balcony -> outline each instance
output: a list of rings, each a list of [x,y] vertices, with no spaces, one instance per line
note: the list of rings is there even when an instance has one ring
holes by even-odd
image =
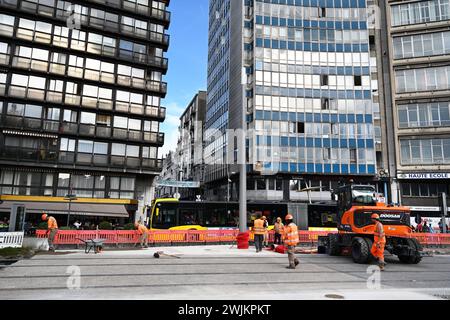
[[[18,4],[18,0],[3,0],[1,1],[0,2],[0,6],[2,6],[16,9]]]
[[[0,154],[2,159],[3,159],[20,163],[24,161],[53,163],[57,162],[58,157],[57,156],[57,151],[55,150],[43,148],[39,149],[35,149],[7,146],[9,147],[1,148],[3,149]]]
[[[164,133],[146,132],[144,132],[144,141],[146,142],[159,144],[163,145],[164,143],[165,136]]]
[[[129,11],[161,20],[165,22],[170,22],[171,17],[171,13],[167,11],[143,5],[136,2],[132,2],[124,1],[122,3],[122,8],[125,10]],[[101,0],[97,0],[97,2],[99,1]]]
[[[161,119],[165,119],[166,115],[166,108],[160,107],[146,106],[145,111],[145,115]]]
[[[77,164],[87,166],[95,166],[119,169],[123,170],[124,168],[138,170],[144,169],[151,170],[158,170],[162,169],[162,160],[154,159],[141,159],[136,157],[114,156],[99,154],[78,153],[67,151],[60,151],[57,158],[60,164],[70,165]]]
[[[2,125],[7,128],[27,130],[37,130],[47,132],[51,132],[55,133],[59,131],[59,121],[48,120],[44,120],[39,118],[24,118],[20,116],[10,115],[2,115]]]
[[[115,82],[115,78],[114,73],[105,72],[101,71],[86,69],[85,70],[84,78],[88,80],[96,81],[100,81],[108,83],[113,83]]]
[[[9,90],[9,96],[13,97],[24,98],[43,101],[45,96],[45,90],[32,88],[22,87],[20,86],[10,85]]]
[[[82,101],[82,106],[89,108],[99,109],[108,110],[112,110],[113,108],[113,101],[105,99],[83,96]]]
[[[9,64],[10,56],[11,55],[7,54],[0,53],[0,65],[7,65]]]
[[[167,69],[168,65],[168,60],[167,58],[157,57],[152,56],[145,53],[137,52],[121,49],[119,51],[119,58],[129,61],[134,62],[146,64],[152,66],[159,67],[165,69]]]
[[[15,67],[30,70],[34,70],[38,71],[47,72],[48,66],[48,62],[46,61],[36,60],[28,58],[15,56],[13,58],[12,65]]]
[[[76,135],[78,131],[78,124],[76,123],[63,122],[61,125],[60,129],[60,133],[63,134],[67,134]]]
[[[46,5],[33,2],[25,1],[27,0],[22,0],[21,3],[20,10],[21,10],[35,14],[53,17],[54,7],[50,6],[46,6]]]
[[[166,94],[167,92],[167,83],[163,82],[155,81],[148,81],[146,84],[146,89],[150,91],[162,93],[160,94]]]

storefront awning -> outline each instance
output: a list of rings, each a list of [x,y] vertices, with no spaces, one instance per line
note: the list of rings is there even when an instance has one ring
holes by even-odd
[[[131,204],[124,204],[92,203],[82,203],[72,202],[70,206],[70,215],[107,217],[116,218],[129,218],[131,211],[135,211],[138,207]],[[50,201],[46,202],[42,201],[3,201],[0,205],[0,211],[6,212],[10,212],[13,205],[25,205],[27,213],[36,213],[40,214],[44,211],[49,214],[67,215],[69,211],[69,202],[54,202]]]

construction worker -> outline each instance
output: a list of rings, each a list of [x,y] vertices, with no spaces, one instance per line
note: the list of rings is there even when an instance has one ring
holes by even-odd
[[[51,216],[49,216],[44,212],[41,217],[43,221],[47,221],[48,225],[46,234],[48,237],[49,251],[55,251],[54,244],[54,240],[56,236],[58,231],[58,227],[57,222],[55,218]]]
[[[142,248],[148,248],[148,242],[149,232],[147,228],[144,224],[140,223],[135,223],[135,227],[137,228],[140,235],[141,235],[140,240],[141,249]]]
[[[266,230],[264,227],[264,220],[263,220],[260,215],[258,218],[254,220],[254,225],[253,229],[255,246],[256,248],[256,252],[258,253],[262,251],[262,245],[264,237]]]
[[[274,225],[274,232],[275,230],[274,239],[274,244],[279,244],[279,246],[282,242],[282,238],[284,227],[282,220],[280,217],[278,217],[276,222]]]
[[[298,227],[296,225],[293,221],[293,216],[289,213],[285,218],[286,226],[283,235],[284,243],[287,247],[287,251],[288,255],[289,265],[286,269],[295,269],[299,262],[295,255],[295,248],[299,241]]]
[[[371,253],[378,261],[379,266],[381,271],[384,271],[386,264],[384,260],[384,251],[386,243],[386,238],[383,225],[380,221],[380,215],[376,214],[371,215],[372,221],[375,225],[374,232],[374,241],[373,245],[371,249]]]

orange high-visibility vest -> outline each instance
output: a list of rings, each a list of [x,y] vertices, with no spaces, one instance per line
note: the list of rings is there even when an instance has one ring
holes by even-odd
[[[55,218],[50,216],[48,220],[48,229],[50,230],[54,229],[58,229],[58,226]]]
[[[148,230],[144,225],[140,224],[138,227],[138,230],[141,235],[147,232],[148,232]]]
[[[375,224],[374,237],[374,242],[377,243],[386,243],[386,239],[384,231],[384,228],[382,224],[383,223],[377,222],[376,226]]]
[[[276,222],[274,226],[275,233],[282,234],[283,234],[284,227],[283,223],[280,223]]]
[[[255,235],[264,235],[266,230],[266,228],[264,226],[264,221],[261,219],[256,219],[254,222],[254,226],[253,231]]]
[[[292,223],[285,227],[284,232],[284,241],[285,245],[290,246],[295,246],[299,243],[299,239],[298,228],[294,223]]]

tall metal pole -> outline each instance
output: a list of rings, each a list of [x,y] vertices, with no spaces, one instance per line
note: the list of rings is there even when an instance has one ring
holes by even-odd
[[[239,213],[239,228],[241,233],[247,232],[247,180],[246,163],[247,165],[246,148],[247,123],[246,118],[247,111],[246,94],[246,74],[244,65],[245,53],[244,43],[245,21],[244,17],[245,9],[245,1],[242,1],[242,7],[241,16],[242,24],[241,28],[242,58],[242,74],[241,78],[242,84],[242,96],[241,119],[241,126],[242,130],[239,141],[240,167],[240,180]]]
[[[443,193],[441,194],[442,198],[442,219],[443,233],[446,234],[447,232],[447,230],[446,217],[448,213],[447,198],[447,194],[445,193]]]
[[[240,139],[239,143],[240,163],[240,186],[239,209],[239,220],[240,232],[243,233],[247,231],[247,187],[246,156],[246,110],[245,112],[246,107],[244,103],[242,106],[242,130]],[[245,91],[245,87],[243,85],[243,91]],[[243,97],[244,102],[245,97]]]
[[[227,164],[227,202],[231,201],[230,200],[230,177],[228,168],[229,164]]]

